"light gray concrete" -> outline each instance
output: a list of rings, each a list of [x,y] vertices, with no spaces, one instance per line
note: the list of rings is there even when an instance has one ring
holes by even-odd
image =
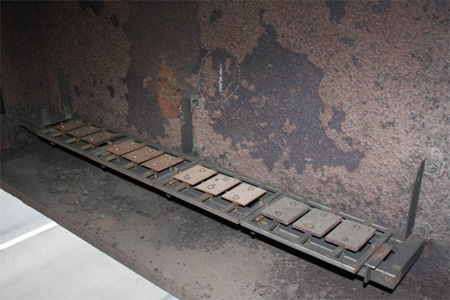
[[[51,220],[35,210],[25,205],[18,199],[0,189],[0,244],[4,243],[20,236],[28,232],[51,222]]]
[[[58,226],[20,242],[12,246],[0,251],[0,299],[140,299],[161,300],[176,299],[166,292],[103,253],[63,228]],[[26,229],[31,230],[51,221],[10,195],[0,190],[1,194],[2,225],[1,230],[2,241],[8,242],[7,238],[17,238],[18,233],[25,233]]]

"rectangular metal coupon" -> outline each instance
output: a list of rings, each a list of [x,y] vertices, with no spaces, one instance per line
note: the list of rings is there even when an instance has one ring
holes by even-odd
[[[188,183],[190,185],[195,185],[204,180],[218,173],[217,172],[217,171],[209,169],[200,165],[197,165],[193,167],[174,176],[174,178],[180,181]]]
[[[359,250],[375,233],[376,230],[373,228],[359,223],[348,220],[344,220],[341,224],[325,237],[326,241],[330,242],[337,245],[345,247],[345,248],[355,252]]]
[[[279,222],[285,225],[287,225],[291,223],[298,218],[306,213],[310,208],[309,206],[305,204],[295,200],[288,197],[283,197],[263,210],[262,213],[265,216],[269,218]]]
[[[293,224],[293,228],[306,232],[318,237],[322,237],[324,235],[337,225],[341,221],[341,217],[318,209],[312,208],[309,212],[298,220]]]
[[[95,133],[100,131],[101,129],[97,127],[89,125],[83,127],[81,127],[67,132],[67,134],[77,138],[81,138],[88,135]]]
[[[74,129],[82,127],[86,125],[83,121],[79,120],[70,120],[70,121],[54,126],[54,128],[60,131],[65,132],[70,131]]]
[[[195,188],[202,191],[212,195],[216,196],[226,191],[239,183],[241,181],[238,179],[236,179],[223,174],[219,174],[196,186]]]
[[[137,164],[139,164],[158,156],[162,154],[163,152],[157,150],[146,146],[136,150],[128,153],[122,156],[124,158],[133,162]]]
[[[82,140],[92,145],[98,145],[114,139],[117,137],[117,134],[106,131],[102,131],[100,132],[94,133],[94,134],[83,137]]]
[[[242,206],[245,206],[252,202],[266,193],[267,192],[263,189],[250,185],[246,183],[241,183],[240,185],[230,191],[229,191],[221,197],[225,199],[236,203]]]
[[[141,148],[145,146],[132,140],[129,141],[125,141],[125,142],[113,145],[112,146],[107,148],[106,151],[107,151],[114,154],[118,156],[121,156],[125,154]]]
[[[142,164],[142,166],[157,172],[159,172],[173,166],[182,162],[184,160],[177,157],[168,154],[164,154],[160,156],[159,156],[148,161]]]

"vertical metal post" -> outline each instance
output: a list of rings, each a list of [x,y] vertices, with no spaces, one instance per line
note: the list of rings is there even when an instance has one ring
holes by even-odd
[[[191,155],[193,151],[193,124],[192,120],[191,99],[189,98],[183,98],[181,102],[180,112],[181,128],[181,137],[182,151],[184,154]]]
[[[420,193],[421,189],[422,179],[425,168],[425,160],[423,160],[421,164],[417,173],[412,197],[410,203],[407,223],[405,235],[404,240],[407,240],[410,235],[412,232],[414,227],[417,210]]]
[[[71,103],[70,84],[68,79],[61,67],[58,67],[57,72],[57,85],[59,93],[60,106],[64,117],[68,119],[72,118],[72,107]]]

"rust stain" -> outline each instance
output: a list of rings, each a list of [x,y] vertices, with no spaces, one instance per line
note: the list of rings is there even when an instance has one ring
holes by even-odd
[[[290,95],[293,96],[300,93],[301,92],[300,87],[296,86],[292,86],[289,91]]]
[[[143,85],[142,85],[145,90],[148,86],[148,85],[152,78],[150,76],[146,76],[148,77],[144,78],[143,83]]]
[[[288,134],[292,133],[293,131],[297,129],[296,125],[291,122],[288,117],[286,120],[286,121],[282,127],[283,132],[287,133]]]
[[[158,103],[164,116],[170,119],[179,117],[180,99],[180,93],[181,89],[174,69],[169,66],[165,60],[163,60],[161,66],[157,82],[156,91]]]
[[[112,228],[118,224],[119,220],[120,219],[116,216],[106,215],[100,215],[100,217],[95,219],[89,220],[88,222],[88,226],[97,227],[100,229],[104,230],[108,230]]]

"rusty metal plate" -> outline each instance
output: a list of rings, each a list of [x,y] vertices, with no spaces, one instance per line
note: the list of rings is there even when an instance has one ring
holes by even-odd
[[[216,196],[224,192],[238,184],[241,181],[239,180],[223,174],[219,174],[196,186],[195,188],[202,191],[212,195]]]
[[[197,165],[185,171],[178,173],[174,178],[180,181],[188,183],[190,185],[194,185],[218,173],[217,172],[217,171],[209,169],[201,165]]]
[[[182,159],[168,154],[164,154],[160,156],[155,158],[148,161],[141,165],[143,166],[157,172],[159,172],[175,165],[180,163],[184,160]]]
[[[107,151],[116,155],[120,156],[133,151],[141,148],[145,146],[141,144],[131,140],[132,141],[125,141],[125,142],[113,145],[112,146],[107,148],[106,151]]]
[[[56,126],[54,126],[54,128],[60,131],[65,132],[78,128],[82,127],[86,125],[83,121],[79,120],[70,120],[70,121],[63,123],[60,124]]]
[[[333,228],[341,221],[341,217],[318,209],[312,208],[309,212],[293,224],[293,228],[306,232],[318,237],[322,237]]]
[[[376,230],[374,228],[355,222],[348,220],[344,220],[339,226],[326,236],[326,241],[330,242],[337,245],[342,246],[352,251],[356,252],[374,235]]]
[[[236,203],[242,206],[245,206],[252,202],[266,193],[266,190],[250,185],[246,183],[241,183],[240,185],[223,195],[222,198]]]
[[[74,137],[81,138],[85,136],[87,136],[100,131],[101,129],[97,127],[88,125],[86,126],[69,131],[66,133]]]
[[[98,145],[108,141],[112,140],[118,136],[117,134],[106,131],[102,131],[100,132],[94,133],[94,134],[83,137],[82,140],[90,144],[94,145]]]
[[[132,152],[126,153],[128,154],[123,155],[124,158],[129,160],[137,164],[139,164],[158,156],[164,153],[160,151],[146,146]]]
[[[291,223],[298,218],[306,213],[310,208],[309,206],[305,204],[295,200],[288,197],[284,197],[279,200],[262,211],[263,215],[269,218],[279,222],[285,225],[287,225]]]

